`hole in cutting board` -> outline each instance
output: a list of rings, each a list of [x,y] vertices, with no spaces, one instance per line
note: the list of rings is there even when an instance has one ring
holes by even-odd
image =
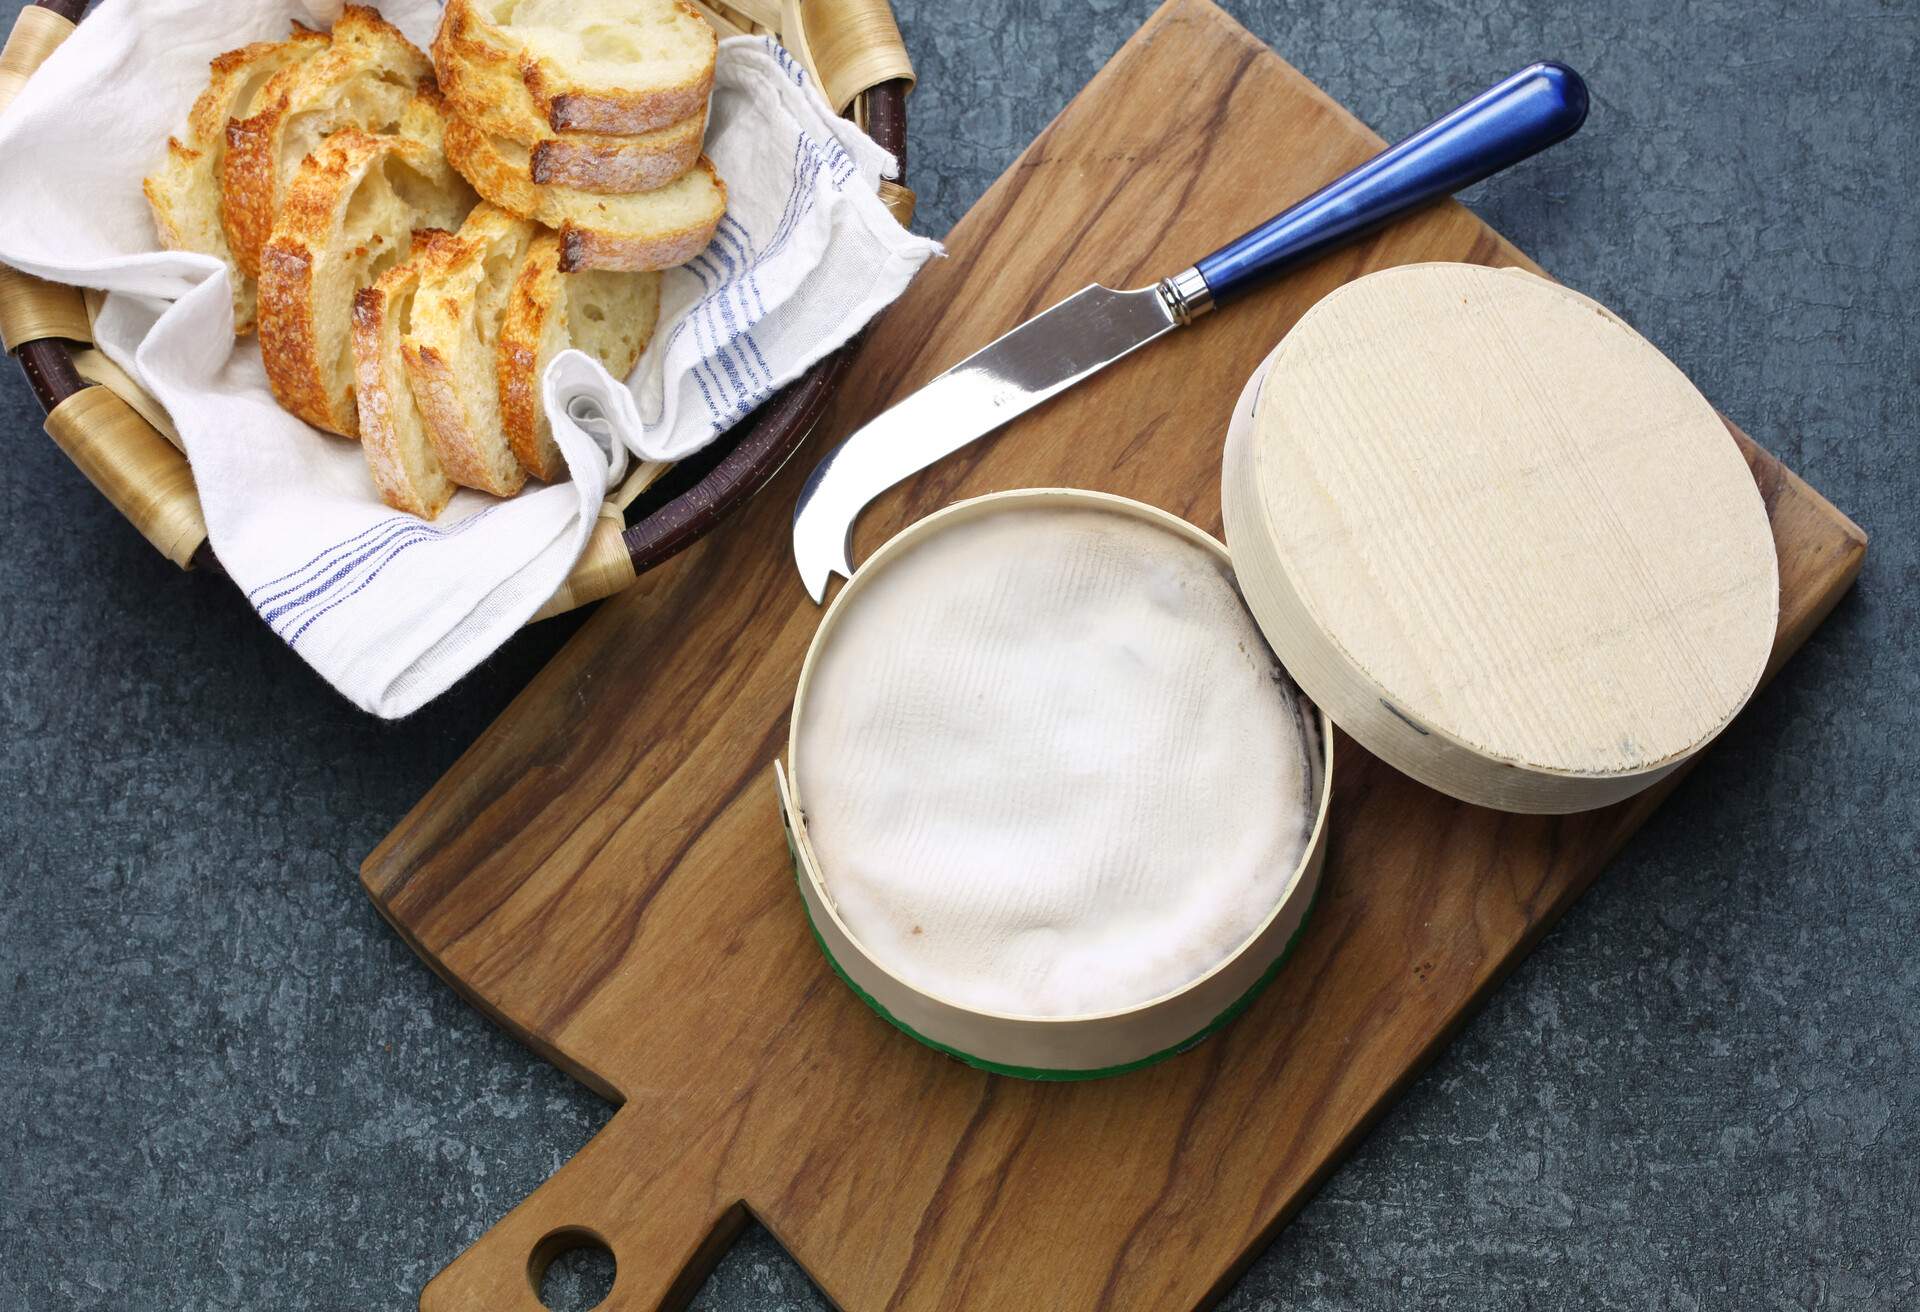
[[[549,1234],[535,1248],[529,1260],[529,1275],[540,1301],[553,1312],[588,1312],[602,1303],[611,1291],[617,1271],[615,1257],[605,1241],[589,1230],[568,1227]]]

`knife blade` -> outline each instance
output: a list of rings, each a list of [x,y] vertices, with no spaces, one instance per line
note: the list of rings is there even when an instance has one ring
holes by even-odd
[[[1175,308],[1157,286],[1121,292],[1097,284],[1086,287],[1009,332],[941,374],[845,440],[816,465],[800,495],[793,527],[796,559],[810,595],[819,602],[833,573],[851,577],[851,529],[860,510],[881,492],[1180,325]]]
[[[1563,140],[1579,128],[1588,110],[1588,91],[1577,73],[1561,63],[1541,62],[1524,68],[1309,197],[1183,271],[1150,287],[1121,291],[1095,284],[1082,289],[969,356],[860,428],[821,460],[803,486],[793,517],[793,549],[802,580],[814,602],[821,602],[833,574],[852,577],[851,536],[859,512],[880,493],[1210,309],[1428,202],[1443,198]]]

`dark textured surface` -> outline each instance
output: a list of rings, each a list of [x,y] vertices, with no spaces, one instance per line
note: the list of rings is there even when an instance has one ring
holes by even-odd
[[[1596,108],[1580,137],[1469,197],[1481,213],[1566,281],[1612,305],[1674,357],[1721,406],[1874,535],[1860,587],[1601,881],[1227,1299],[1228,1308],[1912,1308],[1920,1305],[1920,824],[1916,390],[1920,369],[1919,9],[1907,0],[1580,3],[1371,0],[1367,4],[1232,3],[1238,18],[1386,135],[1398,135],[1529,58],[1560,56],[1588,74]],[[0,613],[0,1105],[0,1309],[404,1308],[434,1271],[546,1177],[606,1120],[607,1108],[470,1012],[383,927],[353,878],[361,857],[566,637],[573,619],[532,630],[439,704],[398,726],[369,721],[321,686],[219,580],[180,575],[126,528],[46,440],[24,385],[10,366],[0,378],[9,456],[0,466],[0,551],[10,582]],[[1145,0],[1031,4],[898,2],[922,84],[913,101],[912,149],[922,229],[943,231],[1147,14]],[[823,1305],[779,1247],[755,1229],[723,1263],[698,1306],[763,1311]]]

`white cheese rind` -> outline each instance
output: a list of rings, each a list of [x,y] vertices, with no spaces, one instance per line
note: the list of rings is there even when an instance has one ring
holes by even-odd
[[[911,987],[963,1008],[1014,1016],[1075,1017],[1133,1007],[1181,989],[1235,954],[1289,892],[1315,819],[1318,743],[1304,701],[1274,659],[1219,558],[1197,543],[1132,515],[1085,508],[1010,506],[930,533],[869,578],[817,655],[795,738],[795,771],[823,884],[849,930],[878,963]]]

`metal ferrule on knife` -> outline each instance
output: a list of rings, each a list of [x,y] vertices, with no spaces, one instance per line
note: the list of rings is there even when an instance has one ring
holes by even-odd
[[[1214,309],[1214,299],[1210,288],[1197,266],[1192,266],[1157,284],[1157,289],[1177,323],[1184,325]]]

